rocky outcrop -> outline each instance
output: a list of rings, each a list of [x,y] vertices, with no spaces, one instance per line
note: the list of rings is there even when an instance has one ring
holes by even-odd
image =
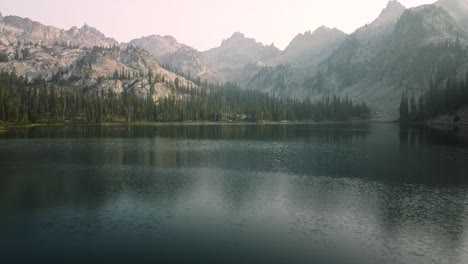
[[[152,35],[153,36],[143,37],[139,39],[135,39],[129,42],[129,45],[142,48],[146,50],[153,55],[156,59],[162,63],[166,63],[165,59],[166,60],[169,55],[173,54],[183,47],[184,45],[178,42],[174,37],[170,36],[166,36]]]
[[[107,37],[96,29],[85,24],[82,28],[73,27],[69,30],[60,29],[50,26],[46,26],[40,23],[27,18],[23,18],[15,16],[7,16],[0,20],[0,29],[2,33],[2,41],[8,44],[15,44],[19,41],[25,43],[37,43],[43,45],[57,44],[55,43],[86,47],[101,46],[108,47],[120,44],[113,39]]]
[[[222,79],[224,81],[240,81],[236,78],[238,71],[244,71],[241,69],[250,63],[257,61],[263,62],[278,57],[281,53],[281,51],[273,45],[265,45],[256,41],[255,39],[245,37],[245,35],[239,32],[235,32],[230,38],[223,40],[221,46],[204,52],[203,53],[207,61],[209,67],[215,71]]]
[[[316,67],[333,53],[346,38],[348,35],[337,29],[332,29],[322,26],[315,30],[314,32],[308,31],[303,34],[298,34],[291,42],[282,54],[277,57],[265,62],[261,64],[255,69],[250,69],[251,76],[247,75],[249,81],[245,86],[250,89],[257,89],[268,92],[277,94],[277,96],[303,98],[309,96],[310,92],[309,81],[311,73],[315,73],[317,69]]]
[[[31,82],[44,79],[50,85],[58,85],[63,88],[78,89],[85,91],[96,91],[112,89],[116,92],[132,89],[146,95],[151,91],[154,99],[176,95],[181,96],[173,83],[177,81],[179,86],[190,88],[197,87],[194,83],[175,73],[160,66],[155,57],[145,50],[129,46],[124,44],[120,45],[114,40],[107,37],[96,29],[86,25],[81,28],[74,27],[69,30],[63,30],[40,24],[29,19],[11,16],[4,18],[0,16],[0,59],[0,71],[15,72],[19,75],[24,76]]]
[[[147,37],[143,37],[139,39],[132,40],[129,45],[142,48],[146,50],[156,58],[161,64],[170,66],[185,75],[210,81],[214,81],[218,78],[214,72],[209,68],[203,54],[195,49],[184,44],[179,43],[173,36],[160,36],[154,35]]]
[[[316,66],[332,54],[335,49],[347,38],[347,34],[335,28],[331,29],[324,26],[317,28],[313,33],[309,31],[297,35],[286,48],[279,58],[275,59],[283,64],[290,64],[296,67],[305,68],[310,68]]]
[[[445,9],[468,33],[468,1],[466,0],[439,0],[434,4]]]
[[[418,96],[428,88],[428,83],[435,74],[444,75],[439,69],[448,63],[453,66],[457,65],[455,48],[445,43],[454,43],[458,40],[463,43],[468,43],[465,33],[452,16],[443,9],[434,5],[427,5],[406,10],[393,0],[374,22],[356,31],[326,60],[322,63],[312,83],[312,87],[318,96],[331,93],[349,97],[358,102],[365,102],[373,108],[377,116],[386,120],[395,120],[398,115],[398,105],[402,91],[412,91]]]

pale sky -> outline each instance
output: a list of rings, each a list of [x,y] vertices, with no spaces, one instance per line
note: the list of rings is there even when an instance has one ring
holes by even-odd
[[[4,15],[14,15],[31,18],[44,24],[66,29],[76,26],[80,27],[86,23],[98,29],[106,35],[122,42],[127,42],[132,39],[150,35],[172,35],[179,41],[203,51],[220,45],[221,41],[231,36],[233,32],[239,31],[267,45],[273,43],[283,50],[295,36],[308,30],[313,30],[322,25],[339,28],[349,34],[359,27],[375,19],[386,5],[389,0],[235,0],[231,1],[217,0],[55,0],[0,0],[0,12]],[[411,7],[434,2],[436,0],[401,0],[400,2],[407,7]]]

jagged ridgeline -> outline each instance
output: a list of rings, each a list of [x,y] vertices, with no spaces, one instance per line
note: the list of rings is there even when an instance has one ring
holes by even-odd
[[[319,100],[313,100],[278,96],[274,94],[255,90],[245,90],[232,83],[223,84],[203,78],[198,74],[205,69],[203,65],[194,72],[187,72],[187,67],[171,66],[180,54],[188,50],[196,57],[198,53],[181,44],[175,44],[175,39],[168,37],[149,37],[150,43],[157,41],[169,46],[162,54],[145,47],[147,39],[132,42],[136,45],[118,44],[89,26],[63,31],[34,22],[16,17],[5,17],[0,22],[0,67],[2,71],[0,85],[0,120],[12,123],[45,123],[68,122],[89,123],[135,121],[225,121],[342,120],[369,118],[370,111],[365,104],[355,105],[349,98],[329,97]],[[160,65],[167,63],[165,67]]]
[[[372,109],[372,119],[389,120],[398,120],[400,99],[403,92],[408,96],[414,93],[416,98],[427,93],[431,86],[442,86],[449,78],[457,79],[468,70],[468,7],[468,0],[440,0],[432,4],[407,9],[397,1],[390,1],[377,18],[349,35],[335,28],[320,27],[315,30],[298,34],[283,51],[273,45],[265,45],[238,32],[221,42],[220,46],[206,51],[200,51],[179,42],[172,36],[148,36],[125,43],[119,43],[87,25],[64,30],[40,24],[29,19],[12,16],[0,17],[0,70],[22,76],[31,84],[43,79],[46,83],[65,89],[92,92],[112,91],[117,94],[134,90],[136,94],[151,97],[156,105],[168,98],[175,98],[179,101],[190,96],[174,88],[177,79],[178,87],[215,93],[213,88],[237,87],[248,93],[257,92],[279,102],[322,102],[323,98],[348,98],[362,106],[363,102]],[[255,119],[275,120],[281,118],[258,113],[255,118],[246,110],[239,114]],[[296,113],[283,118],[299,118]],[[235,83],[236,85],[218,85],[222,83]],[[168,120],[177,118],[163,118]]]

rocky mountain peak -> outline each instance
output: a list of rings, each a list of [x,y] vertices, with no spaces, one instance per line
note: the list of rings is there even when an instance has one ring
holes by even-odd
[[[285,49],[281,57],[279,58],[281,62],[286,62],[298,66],[304,66],[309,67],[314,66],[321,62],[325,57],[330,55],[337,46],[341,44],[347,36],[347,34],[335,28],[332,29],[324,26],[322,26],[313,31],[307,31],[302,34],[298,34]]]
[[[381,42],[385,43],[386,39],[393,31],[395,26],[401,17],[407,9],[402,4],[395,0],[388,2],[387,6],[382,11],[379,16],[373,22],[362,27],[357,30],[351,36],[362,43],[368,43],[373,48],[377,48],[374,50],[379,50],[379,46],[383,43],[375,43],[377,42]]]
[[[97,29],[92,27],[85,23],[81,28],[73,27],[69,30],[65,32],[67,36],[64,38],[71,38],[67,41],[83,46],[108,46],[117,45],[118,43],[117,41],[111,38],[107,38],[104,34]]]
[[[86,22],[80,29],[81,32],[91,33],[96,34],[96,33],[98,34],[100,33],[96,28],[89,26]]]
[[[119,43],[113,39],[107,37],[96,29],[86,25],[79,29],[75,26],[69,30],[64,30],[50,26],[44,25],[31,19],[14,16],[8,16],[3,19],[2,23],[8,26],[7,38],[7,42],[11,43],[15,43],[18,41],[48,44],[59,43],[67,43],[75,45],[91,47],[94,46],[109,46],[116,45]]]
[[[235,32],[230,38],[223,40],[220,47],[215,49],[229,50],[231,51],[243,53],[251,53],[251,55],[256,54],[263,54],[259,57],[265,58],[263,57],[268,57],[279,54],[280,50],[272,43],[271,45],[265,45],[261,42],[257,42],[254,38],[250,38],[246,37],[243,33],[239,32]]]
[[[293,46],[298,43],[304,42],[310,42],[306,44],[307,45],[312,45],[313,47],[313,43],[309,43],[319,41],[325,39],[344,38],[348,35],[347,34],[338,29],[334,28],[332,29],[325,26],[321,26],[314,31],[312,33],[310,30],[303,33],[299,33],[292,41],[288,47],[287,46],[286,50],[292,46]]]
[[[468,0],[440,0],[435,3],[435,5],[441,7],[447,11],[457,22],[459,22],[462,27],[468,32]]]
[[[164,39],[170,43],[176,44],[180,44],[179,43],[175,37],[168,35],[164,36],[163,35],[163,39]]]
[[[183,45],[177,42],[177,41],[174,37],[170,36],[151,35],[147,37],[143,37],[139,39],[132,40],[129,44],[133,46],[139,47],[144,49],[148,51],[160,61],[165,64],[164,57],[170,55],[176,52],[180,49]]]
[[[245,37],[245,36],[243,33],[239,32],[234,32],[232,36],[227,39],[223,40],[221,46],[234,46],[241,45],[256,44],[256,43],[255,39]]]
[[[230,39],[244,39],[246,38],[244,34],[240,32],[237,32],[233,33],[233,34]]]
[[[81,28],[76,27],[76,26],[71,28],[68,32],[74,35],[79,34],[90,34],[99,35],[100,37],[104,37],[104,34],[97,30],[96,28],[92,27],[85,23]]]
[[[312,33],[316,34],[320,34],[329,32],[333,29],[331,29],[323,25],[319,27]],[[309,33],[311,32],[309,31],[308,31]]]
[[[187,75],[195,77],[199,77],[206,80],[214,80],[215,78],[214,73],[207,67],[206,62],[202,54],[197,50],[191,47],[181,43],[179,43],[175,37],[168,35],[164,36],[156,35],[151,35],[153,36],[144,37],[130,41],[129,45],[132,46],[141,48],[147,51],[157,59],[161,63],[173,67]]]
[[[396,0],[390,0],[387,4],[386,8],[384,10],[388,11],[406,9],[406,7],[398,1]]]
[[[245,66],[253,61],[268,61],[280,55],[281,51],[273,45],[265,45],[255,40],[255,39],[246,37],[243,33],[235,32],[230,38],[223,40],[220,46],[204,52],[202,53],[206,59],[208,66],[216,72],[220,76],[222,81],[231,81],[235,80],[237,81],[242,74]]]
[[[459,36],[462,40],[466,38],[466,34],[460,26],[456,22],[454,18],[444,9],[435,5],[427,5],[411,9],[403,14],[396,27],[394,33],[395,38],[406,43],[410,42],[415,45],[419,45],[427,43],[436,43],[450,39],[455,39]]]
[[[403,13],[406,9],[406,7],[396,0],[393,0],[389,1],[385,9],[383,9],[380,15],[375,22],[384,23],[394,23]]]
[[[325,26],[322,26],[318,28],[312,33],[312,35],[317,37],[335,35],[340,35],[342,36],[347,34],[336,28],[329,28]]]
[[[467,11],[468,9],[468,1],[466,0],[440,0],[435,3],[435,4],[443,7],[449,7],[449,9],[459,8],[459,9]]]

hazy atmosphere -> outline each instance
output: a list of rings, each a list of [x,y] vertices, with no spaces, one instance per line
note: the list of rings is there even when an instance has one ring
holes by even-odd
[[[388,0],[327,0],[246,0],[230,1],[208,0],[176,0],[172,1],[158,0],[136,0],[132,1],[114,0],[104,0],[100,1],[86,0],[78,1],[44,0],[33,1],[27,0],[19,0],[15,1],[1,0],[1,12],[5,15],[15,15],[30,18],[48,25],[67,29],[73,26],[81,26],[85,23],[97,28],[110,37],[122,42],[127,42],[132,39],[154,34],[159,35],[172,35],[182,42],[201,50],[207,50],[220,44],[220,40],[228,38],[233,32],[239,31],[266,44],[273,44],[283,50],[297,33],[312,30],[322,25],[329,27],[335,27],[347,33],[351,33],[359,27],[372,21],[387,4]],[[411,7],[434,2],[434,0],[402,0],[401,3],[407,7]]]
[[[0,0],[0,255],[1,263],[209,263],[438,264],[468,264],[468,0],[234,0],[155,0],[74,0]]]

